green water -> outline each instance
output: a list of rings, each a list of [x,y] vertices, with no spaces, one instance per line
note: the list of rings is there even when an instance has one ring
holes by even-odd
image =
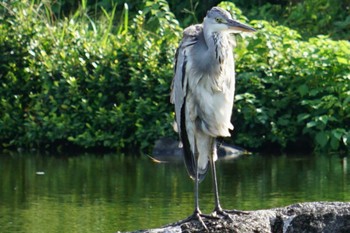
[[[193,182],[189,179],[182,163],[155,164],[145,156],[127,156],[115,154],[95,155],[60,156],[27,154],[0,154],[0,232],[33,232],[37,233],[64,232],[105,232],[128,231],[160,226],[186,217],[193,212]],[[350,201],[350,168],[347,159],[335,155],[317,156],[268,156],[248,155],[235,160],[218,162],[218,178],[223,208],[231,209],[252,210],[288,205],[296,202],[317,201]],[[200,185],[200,204],[203,212],[211,212],[214,203],[211,185],[211,177],[209,175]]]

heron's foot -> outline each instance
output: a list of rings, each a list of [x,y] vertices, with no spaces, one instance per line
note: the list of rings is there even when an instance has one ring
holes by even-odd
[[[211,215],[215,217],[226,218],[231,219],[229,220],[233,220],[229,213],[221,208],[220,206],[216,207],[215,208]]]
[[[205,230],[206,231],[208,232],[209,231],[207,226],[206,225],[203,220],[203,217],[209,217],[206,215],[202,214],[199,210],[195,210],[192,216],[189,217],[193,220],[195,220],[199,221],[202,226]]]
[[[200,223],[207,233],[209,231],[207,226],[204,221],[205,218],[210,219],[219,219],[219,217],[211,215],[202,214],[201,211],[196,209],[192,215],[185,219],[175,224],[182,224],[186,222],[189,222],[194,220],[200,222]]]
[[[222,206],[216,206],[214,210],[211,215],[215,217],[219,217],[218,216],[230,219],[230,220],[234,220],[233,219],[231,215],[235,214],[238,215],[249,214],[248,212],[236,210],[225,210],[220,207]]]

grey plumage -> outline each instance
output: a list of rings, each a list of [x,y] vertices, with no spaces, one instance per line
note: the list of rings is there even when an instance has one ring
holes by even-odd
[[[208,168],[208,161],[210,162],[213,173],[216,204],[215,210],[221,210],[218,198],[216,183],[215,162],[217,158],[215,137],[228,137],[233,127],[230,121],[234,98],[235,81],[233,49],[235,44],[230,33],[240,31],[252,32],[256,30],[248,26],[233,20],[228,12],[218,7],[215,7],[209,10],[202,24],[194,25],[189,27],[184,30],[182,40],[176,53],[175,67],[174,69],[175,73],[172,84],[171,101],[175,106],[175,113],[178,133],[183,146],[185,163],[190,177],[194,179],[196,183],[195,195],[196,199],[195,209],[195,213],[200,213],[198,205],[198,182],[204,178]]]

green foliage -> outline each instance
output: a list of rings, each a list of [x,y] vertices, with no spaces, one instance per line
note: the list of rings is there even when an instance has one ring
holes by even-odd
[[[0,17],[0,147],[41,147],[74,145],[87,148],[100,147],[123,149],[148,148],[161,136],[174,135],[171,125],[173,118],[173,107],[169,102],[169,89],[173,74],[173,59],[182,31],[166,0],[143,1],[143,10],[131,13],[128,5],[112,5],[109,11],[104,5],[100,15],[92,16],[89,1],[82,1],[79,7],[67,17],[56,18],[59,11],[53,5],[22,1],[14,1],[9,4],[1,2]],[[348,150],[350,142],[350,96],[350,46],[348,41],[334,41],[326,37],[314,37],[305,42],[299,33],[288,28],[261,21],[251,21],[259,31],[250,37],[237,37],[238,46],[236,50],[237,90],[234,118],[235,131],[232,139],[235,144],[252,149],[274,148],[278,149],[305,148],[324,150]],[[245,22],[249,21],[233,3],[222,1],[221,6],[231,11],[238,20]]]
[[[288,13],[284,24],[296,29],[300,30],[300,33],[308,37],[321,34],[331,36],[336,39],[350,39],[350,9],[349,7],[350,1],[332,0],[305,0],[307,1],[302,1],[295,5],[291,6],[287,9]]]
[[[237,2],[238,6],[246,9],[247,15],[250,18],[259,19],[278,22],[278,23],[296,30],[304,37],[308,38],[319,35],[327,35],[334,39],[342,39],[349,40],[350,36],[350,0],[312,0],[290,1],[261,1],[257,4],[256,0],[248,1]]]
[[[283,148],[314,148],[322,150],[337,150],[349,148],[350,124],[350,111],[349,107],[350,95],[350,44],[346,41],[333,41],[325,37],[312,38],[308,41],[300,41],[300,36],[297,32],[281,26],[274,26],[264,21],[256,21],[252,24],[259,30],[250,40],[247,46],[242,40],[237,50],[237,70],[238,74],[236,104],[236,130],[234,141],[239,144],[252,148],[268,147]]]
[[[303,37],[312,37],[320,34],[329,36],[334,39],[344,39],[348,40],[350,37],[350,0],[296,0],[249,0],[239,1],[233,1],[236,5],[235,9],[241,9],[248,18],[270,21],[274,21],[285,26],[298,30]],[[52,20],[64,18],[70,15],[74,15],[81,11],[85,12],[94,21],[107,12],[115,11],[115,15],[122,15],[124,10],[123,5],[127,2],[131,18],[135,16],[139,10],[144,10],[146,0],[135,0],[131,1],[117,0],[83,0],[79,1],[73,0],[48,1],[36,0],[31,1],[48,6],[46,12]],[[171,10],[179,21],[181,26],[184,27],[194,23],[200,23],[202,18],[204,17],[208,9],[218,4],[222,4],[220,0],[203,1],[197,0],[184,1],[172,0],[167,0]],[[117,23],[118,18],[113,21]]]
[[[29,4],[10,5],[2,4],[7,10],[1,22],[1,77],[2,81],[0,91],[1,100],[0,127],[1,132],[0,139],[2,146],[31,147],[44,147],[54,144],[64,145],[71,144],[88,148],[92,147],[125,148],[146,147],[162,135],[169,134],[171,110],[167,100],[172,73],[173,54],[181,31],[176,20],[171,14],[166,14],[158,29],[167,36],[159,35],[144,29],[145,13],[140,12],[128,29],[124,19],[118,34],[109,26],[105,27],[103,22],[111,22],[114,17],[113,13],[100,19],[100,24],[92,22],[82,10],[72,17],[53,23],[40,16],[46,8]],[[164,9],[153,6],[149,15],[163,14]],[[165,1],[158,1],[161,7],[164,7]]]

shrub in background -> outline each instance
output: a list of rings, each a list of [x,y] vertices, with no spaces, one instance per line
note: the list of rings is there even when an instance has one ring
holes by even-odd
[[[350,0],[254,0],[235,0],[234,3],[251,19],[263,20],[273,22],[295,29],[305,38],[313,37],[320,34],[329,36],[334,39],[341,39],[350,40]],[[103,9],[108,12],[116,7],[117,14],[123,11],[124,0],[80,0],[82,1],[70,0],[50,1],[34,0],[39,4],[49,5],[52,14],[51,18],[62,18],[79,11],[81,8],[89,10],[89,16],[94,20],[99,19],[99,15],[103,14]],[[180,1],[176,0],[167,0],[171,10],[179,21],[181,26],[185,27],[191,24],[200,22],[205,15],[208,9],[218,4],[223,1],[217,0],[204,1],[202,0]],[[145,0],[127,1],[132,18],[140,10],[145,8]]]
[[[74,145],[87,148],[102,147],[121,149],[137,149],[150,148],[155,140],[162,136],[176,136],[172,129],[173,109],[169,102],[170,83],[172,79],[174,53],[181,35],[181,29],[165,0],[144,1],[144,9],[129,22],[127,5],[125,4],[119,25],[115,26],[116,6],[109,12],[105,11],[100,19],[92,19],[86,10],[86,1],[74,15],[55,20],[48,5],[21,2],[1,3],[0,28],[0,80],[0,147],[37,147],[42,148]],[[271,147],[284,150],[297,147],[316,149],[348,150],[350,137],[349,83],[350,75],[350,46],[348,41],[333,41],[325,37],[316,37],[304,42],[296,31],[262,21],[252,21],[258,32],[243,40],[237,35],[238,45],[236,50],[237,66],[237,93],[233,120],[235,127],[232,140],[235,144],[251,149],[260,150]],[[235,12],[235,17],[242,21],[247,20],[233,3],[224,2],[220,5]]]
[[[51,24],[44,15],[46,7],[33,4],[3,4],[6,10],[1,19],[1,78],[1,88],[0,139],[2,147],[42,147],[75,145],[87,148],[102,147],[123,149],[148,146],[161,135],[169,134],[172,115],[168,96],[172,73],[173,56],[180,30],[177,22],[169,10],[165,1],[158,1],[158,3],[146,4],[151,9],[137,15],[131,25],[121,25],[122,29],[106,27],[113,19],[112,13],[94,24],[84,12]],[[158,26],[153,32],[144,29],[145,18],[155,20]],[[154,17],[155,13],[164,16],[159,20]]]
[[[239,144],[254,148],[260,147],[281,149],[306,149],[337,150],[349,148],[350,132],[350,44],[346,41],[334,41],[322,36],[303,41],[297,32],[282,26],[274,26],[264,21],[256,21],[252,24],[258,29],[256,35],[249,39],[249,44],[245,45],[243,40],[237,50],[238,59],[237,64],[237,89],[235,117],[236,127],[234,141]]]

